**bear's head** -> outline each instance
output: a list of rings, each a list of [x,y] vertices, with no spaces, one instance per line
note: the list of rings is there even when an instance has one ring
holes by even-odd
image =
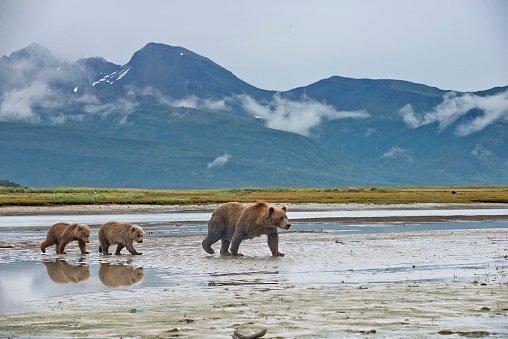
[[[74,238],[78,240],[82,240],[83,242],[88,243],[90,242],[90,229],[87,225],[77,224],[74,228]]]
[[[141,227],[137,225],[131,225],[129,230],[130,234],[132,240],[138,243],[142,243],[143,241],[143,235],[144,233]]]
[[[284,207],[280,208],[269,207],[268,211],[269,213],[269,218],[270,226],[274,226],[279,227],[286,230],[290,228],[292,226],[291,225],[288,221],[286,211],[287,213],[287,206],[282,206]]]

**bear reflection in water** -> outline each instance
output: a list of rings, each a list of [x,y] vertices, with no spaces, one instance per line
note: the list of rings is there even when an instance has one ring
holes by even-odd
[[[104,285],[110,287],[116,287],[127,286],[135,284],[141,283],[144,277],[143,268],[135,268],[130,266],[122,265],[114,265],[106,263],[101,263],[99,271],[99,278]]]
[[[68,263],[64,260],[58,260],[54,261],[44,261],[42,262],[46,268],[47,273],[51,280],[57,283],[63,284],[68,283],[77,283],[87,281],[90,277],[90,271],[88,266],[82,264],[72,265]]]

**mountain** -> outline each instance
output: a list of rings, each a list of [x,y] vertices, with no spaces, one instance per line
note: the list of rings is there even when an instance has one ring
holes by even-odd
[[[377,116],[392,117],[404,105],[410,103],[418,110],[427,110],[440,103],[445,91],[437,88],[405,81],[392,80],[355,79],[336,76],[324,79],[310,85],[293,89],[285,93],[287,97],[295,99],[305,96],[330,104],[339,109],[346,110],[355,110],[364,109],[370,112],[375,112]]]
[[[473,93],[455,92],[401,80],[354,79],[336,76],[284,92],[278,92],[256,88],[210,60],[184,48],[150,42],[134,54],[126,65],[117,65],[99,57],[84,58],[73,62],[59,60],[43,47],[34,44],[0,59],[0,177],[30,186],[78,186],[166,188],[332,186],[481,184],[508,184],[508,87],[498,87]]]
[[[77,60],[77,64],[87,76],[91,83],[107,75],[116,72],[122,67],[113,63],[109,62],[103,58],[99,57],[91,57],[89,58],[84,58]]]
[[[96,84],[97,88],[111,87],[122,90],[127,86],[133,86],[139,88],[149,87],[157,90],[161,93],[177,100],[192,95],[202,98],[221,98],[235,94],[247,94],[256,96],[269,94],[271,92],[259,89],[239,79],[231,72],[218,65],[209,59],[181,47],[175,47],[157,43],[149,43],[135,53],[127,64],[123,65],[119,70],[100,79]]]

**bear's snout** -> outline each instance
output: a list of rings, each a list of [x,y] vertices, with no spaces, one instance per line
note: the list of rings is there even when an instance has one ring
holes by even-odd
[[[143,240],[142,239],[137,242],[142,243],[143,243]]]
[[[285,228],[287,231],[291,226],[291,224],[287,224]]]

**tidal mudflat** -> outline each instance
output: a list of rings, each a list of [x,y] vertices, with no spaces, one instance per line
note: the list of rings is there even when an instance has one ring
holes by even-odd
[[[135,246],[145,254],[138,256],[124,255],[106,257],[99,255],[95,228],[90,246],[91,255],[81,256],[77,244],[69,244],[66,256],[39,253],[39,244],[48,227],[3,227],[0,241],[0,335],[43,336],[205,336],[230,337],[235,329],[247,334],[267,328],[267,337],[324,337],[378,335],[383,336],[430,335],[481,336],[508,337],[508,221],[478,221],[413,224],[339,224],[331,222],[296,223],[290,232],[280,232],[280,249],[286,256],[282,258],[271,258],[264,237],[242,243],[241,251],[247,256],[239,258],[207,255],[200,247],[206,225],[196,223],[169,225],[158,223],[144,225],[147,235],[144,243]]]

